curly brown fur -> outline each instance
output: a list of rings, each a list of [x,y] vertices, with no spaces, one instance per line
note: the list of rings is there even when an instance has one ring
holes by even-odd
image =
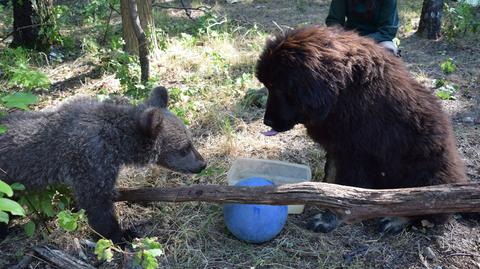
[[[64,184],[72,187],[78,207],[85,209],[91,226],[102,235],[119,242],[122,236],[120,228],[115,217],[113,202],[115,194],[115,184],[121,165],[145,165],[151,163],[160,165],[180,172],[195,173],[200,172],[205,166],[205,162],[192,145],[190,136],[183,123],[166,109],[168,98],[167,90],[161,86],[153,89],[151,95],[144,104],[137,106],[112,102],[99,102],[90,98],[77,98],[54,109],[36,112],[26,112],[14,113],[0,119],[0,123],[7,127],[7,132],[0,136],[0,168],[7,173],[0,176],[9,183],[18,182],[24,184],[29,189],[40,189],[53,184]]]
[[[269,90],[264,122],[277,131],[285,131],[300,123],[304,124],[310,137],[322,145],[331,159],[330,163],[335,169],[335,183],[368,188],[395,188],[423,186],[466,181],[466,176],[463,164],[457,150],[451,124],[434,94],[411,77],[401,60],[394,57],[374,42],[353,32],[339,29],[312,26],[289,31],[268,41],[257,63],[256,76]]]

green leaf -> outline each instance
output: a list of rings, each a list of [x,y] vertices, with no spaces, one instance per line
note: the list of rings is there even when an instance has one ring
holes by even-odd
[[[0,198],[0,211],[4,211],[9,212],[13,215],[25,216],[25,213],[23,208],[16,202],[10,199],[6,198]]]
[[[8,108],[18,108],[26,110],[28,109],[28,105],[35,104],[38,102],[38,98],[34,95],[30,93],[29,93],[18,92],[13,94],[5,96],[1,100],[5,103],[4,105]]]
[[[78,226],[78,221],[77,223],[78,218],[75,214],[68,211],[62,211],[57,214],[57,218],[59,226],[65,230],[71,232],[76,230]]]
[[[46,197],[48,198],[42,200],[41,203],[41,207],[44,214],[48,217],[53,217],[55,214],[52,203],[50,197]]]
[[[441,64],[440,66],[442,70],[445,74],[449,74],[455,72],[457,68],[456,67],[456,66],[451,58],[448,59],[448,60],[442,63]]]
[[[158,249],[159,248],[155,249],[149,249],[145,251],[154,257],[160,256],[164,254],[164,251],[162,249]]]
[[[25,190],[25,186],[23,184],[19,183],[14,183],[10,185],[11,188],[16,191],[21,191]]]
[[[0,180],[0,192],[3,192],[4,193],[9,197],[13,196],[13,191],[11,187],[6,183],[4,181]]]
[[[7,127],[4,125],[0,125],[0,135],[3,134],[7,131]]]
[[[111,262],[113,258],[113,251],[112,253],[113,242],[110,240],[105,239],[101,239],[97,242],[94,253],[97,255],[97,259],[100,260],[106,260],[107,262]]]
[[[452,96],[451,92],[447,91],[437,91],[437,93],[436,93],[439,98],[443,100],[449,100],[453,97]]]
[[[143,243],[145,249],[161,249],[161,244],[156,241],[158,239],[154,237],[155,238],[145,238],[140,241]]]
[[[445,80],[441,79],[435,79],[434,82],[434,86],[435,88],[439,88],[445,85],[446,84]]]
[[[36,225],[31,219],[26,225],[25,223],[24,230],[27,235],[27,236],[32,237],[34,234],[36,229]]]
[[[4,223],[8,224],[9,220],[9,216],[6,212],[0,211],[0,222],[4,222]]]
[[[147,254],[149,253],[144,253],[143,257],[142,268],[147,269],[154,269],[158,268],[158,263],[155,257],[151,255]]]
[[[143,251],[137,251],[136,253],[135,251],[134,261],[134,265],[137,266],[141,266],[141,265],[143,258]]]

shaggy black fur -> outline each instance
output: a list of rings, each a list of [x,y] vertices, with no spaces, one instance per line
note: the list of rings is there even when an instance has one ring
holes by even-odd
[[[329,157],[329,164],[335,168],[334,181],[339,184],[376,189],[423,186],[447,183],[464,182],[466,178],[464,167],[457,150],[451,124],[435,95],[410,76],[400,59],[391,55],[372,41],[355,33],[335,28],[307,27],[285,32],[268,41],[257,63],[256,72],[257,78],[268,88],[269,92],[264,122],[277,131],[287,131],[297,124],[304,124],[310,137],[322,145]]]

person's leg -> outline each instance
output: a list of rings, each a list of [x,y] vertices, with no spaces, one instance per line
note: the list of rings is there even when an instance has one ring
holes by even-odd
[[[400,55],[398,47],[397,47],[393,41],[383,41],[377,44],[381,45],[380,46],[386,49],[396,56],[399,57]]]

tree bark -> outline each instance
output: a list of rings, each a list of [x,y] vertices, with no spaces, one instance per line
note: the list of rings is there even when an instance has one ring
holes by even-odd
[[[157,49],[157,41],[155,33],[155,26],[152,13],[152,2],[145,0],[137,0],[137,5],[138,15],[140,22],[141,27],[144,31],[149,41],[150,45],[153,49]],[[121,0],[121,12],[122,16],[123,36],[125,43],[125,50],[131,54],[138,55],[138,43],[133,27],[130,17],[130,7],[129,0]]]
[[[55,23],[54,18],[52,15],[52,9],[53,7],[52,0],[13,0],[13,15],[14,19],[13,40],[11,44],[12,47],[16,47],[21,46],[26,48],[35,49],[43,51],[48,50],[53,41],[49,37],[47,33],[54,27]]]
[[[444,0],[424,0],[422,8],[421,16],[419,26],[417,32],[420,36],[426,37],[429,39],[438,39],[441,35],[441,23],[443,12],[443,6]]]
[[[160,201],[165,202],[176,202],[199,201],[221,203],[244,203],[267,204],[314,204],[333,211],[340,218],[347,223],[361,220],[386,216],[408,216],[443,213],[468,212],[480,212],[480,183],[473,183],[451,184],[412,188],[375,190],[358,188],[327,183],[309,183],[288,184],[277,186],[258,187],[254,188],[244,187],[209,185],[196,185],[187,187],[165,188],[119,189],[119,196],[117,201],[150,202]]]
[[[137,4],[135,0],[128,0],[128,11],[123,11],[124,8],[122,6],[122,12],[127,12],[129,15],[129,17],[123,17],[122,20],[129,21],[134,34],[136,39],[139,59],[140,63],[141,71],[141,78],[142,82],[148,81],[149,75],[149,45],[147,37],[140,23],[140,20],[137,8]],[[150,1],[140,0],[139,1],[149,2]],[[151,2],[150,5],[150,13],[151,11]],[[128,30],[125,27],[124,31]],[[127,46],[127,52],[129,47]],[[127,34],[131,35],[130,33]]]
[[[123,38],[125,42],[125,46],[124,48],[127,53],[134,55],[138,55],[138,43],[137,38],[133,29],[131,18],[130,6],[129,4],[130,0],[121,0],[120,4],[121,4],[122,27],[123,29]]]

